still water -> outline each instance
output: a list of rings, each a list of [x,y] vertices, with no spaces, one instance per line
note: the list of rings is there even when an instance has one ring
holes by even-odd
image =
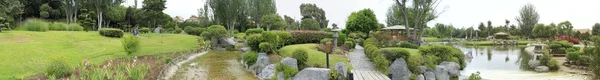
[[[467,57],[467,67],[461,71],[462,77],[461,75],[460,79],[465,79],[473,73],[480,72],[480,76],[485,79],[498,80],[585,80],[585,76],[572,74],[561,72],[538,73],[528,69],[526,67],[530,57],[524,50],[525,46],[467,46],[458,44],[438,43],[432,43],[435,44],[442,44],[451,45],[462,50],[462,51]]]

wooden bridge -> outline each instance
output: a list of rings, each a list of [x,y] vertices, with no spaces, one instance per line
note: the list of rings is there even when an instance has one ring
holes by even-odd
[[[352,70],[351,72],[351,76],[349,77],[353,78],[350,80],[391,80],[390,78],[380,72],[376,71],[359,70]]]

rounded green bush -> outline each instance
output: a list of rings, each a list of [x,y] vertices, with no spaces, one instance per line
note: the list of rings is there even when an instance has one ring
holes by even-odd
[[[67,31],[83,31],[84,27],[80,26],[82,25],[76,24],[70,24],[67,29],[69,30]]]
[[[205,37],[209,38],[218,37],[218,38],[223,37],[227,37],[228,35],[227,31],[224,26],[218,25],[213,25],[207,28],[209,29],[205,30],[211,34]]]
[[[293,58],[297,60],[299,69],[301,70],[307,67],[306,62],[307,64],[308,57],[307,52],[303,49],[299,49],[293,52],[295,53],[292,54],[292,58]]]
[[[253,51],[248,51],[250,52],[246,52],[243,56],[243,58],[244,62],[248,65],[252,65],[255,64],[258,56],[258,53]]]
[[[139,29],[139,32],[142,33],[149,33],[150,31],[150,29],[148,28],[143,28]]]
[[[354,42],[350,41],[345,41],[344,44],[345,45],[349,46],[350,48],[354,48],[355,44],[354,46]]]
[[[280,39],[280,40],[282,44],[287,43],[288,43],[291,38],[291,33],[290,32],[282,31],[278,31],[277,34]]]
[[[118,38],[122,37],[124,33],[123,30],[118,29],[114,28],[103,28],[99,30],[99,34],[103,36],[110,37],[114,37]]]
[[[58,78],[64,77],[69,75],[72,71],[71,65],[70,67],[69,65],[64,58],[65,57],[58,57],[56,58],[52,61],[51,61],[49,66],[47,66],[46,71],[46,75],[53,75],[53,77]]]
[[[319,41],[325,38],[329,38],[333,35],[331,35],[327,32],[321,31],[290,31],[292,37],[291,38],[286,44],[296,44],[313,43],[319,43]]]
[[[280,40],[279,36],[274,32],[272,31],[266,31],[261,34],[261,35],[263,39],[262,43],[263,42],[267,42],[271,44],[273,46],[279,46]]]
[[[333,39],[331,38],[323,38],[325,39],[321,39],[320,42],[322,44],[329,42],[333,42]]]
[[[405,48],[417,49],[420,47],[416,44],[415,44],[407,42],[399,42],[401,43],[397,46]]]
[[[44,32],[49,30],[49,23],[40,19],[29,19],[27,20],[23,23],[21,24],[19,28],[20,30],[33,31],[39,31]]]
[[[121,40],[123,46],[125,50],[129,55],[136,52],[140,49],[140,42],[141,42],[137,37],[133,36],[126,36],[122,38],[122,42]]]
[[[174,33],[177,34],[181,33],[183,30],[180,28],[176,27],[174,30]]]
[[[374,57],[373,62],[376,68],[381,71],[383,72],[387,72],[387,67],[389,67],[391,63],[388,59],[386,59],[384,55],[374,55],[377,57]]]
[[[427,46],[421,46],[419,49],[420,53],[423,55],[431,56],[435,56],[439,57],[439,60],[432,62],[437,62],[434,64],[438,64],[444,61],[451,61],[460,64],[461,68],[462,69],[466,67],[466,62],[464,58],[465,57],[461,50],[450,46],[442,45],[429,45]]]
[[[264,30],[260,28],[254,28],[246,30],[245,34],[246,32],[246,35],[258,34],[262,34],[260,33],[264,32]]]
[[[263,38],[262,38],[261,34],[252,34],[254,35],[247,36],[246,39],[247,42],[246,43],[251,49],[253,51],[258,51],[260,50],[259,45],[262,41]]]
[[[381,48],[383,49],[379,49],[380,54],[383,54],[388,60],[393,61],[397,58],[401,58],[408,59],[408,58],[410,55],[409,51],[404,49],[398,48]]]
[[[273,45],[267,42],[263,42],[259,44],[260,52],[264,52],[269,53],[272,49],[273,51],[274,46],[273,48]]]
[[[578,60],[580,57],[580,53],[578,52],[569,52],[566,57],[568,58],[566,59],[570,62],[580,61]]]
[[[183,31],[186,33],[191,35],[190,32],[192,32],[192,31],[194,27],[189,26],[185,26],[187,27],[184,27]]]

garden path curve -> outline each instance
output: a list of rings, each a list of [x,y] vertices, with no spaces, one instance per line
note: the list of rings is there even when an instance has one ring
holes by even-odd
[[[368,58],[364,52],[364,48],[358,45],[354,47],[356,49],[348,54],[350,61],[351,65],[352,65],[354,70],[351,71],[353,79],[356,80],[390,80],[390,78],[386,77],[383,73],[379,72],[374,66],[372,61]]]

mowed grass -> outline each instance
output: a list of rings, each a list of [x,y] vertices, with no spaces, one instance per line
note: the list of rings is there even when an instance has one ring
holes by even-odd
[[[289,45],[285,46],[279,50],[279,53],[282,58],[288,57],[292,57],[292,55],[294,52],[294,51],[303,49],[307,51],[308,59],[307,64],[310,66],[322,67],[322,68],[326,67],[326,54],[317,50],[317,48],[318,44],[296,44],[294,45]],[[342,62],[351,69],[352,69],[352,67],[349,63],[348,59],[345,55],[339,54],[334,54],[329,56],[330,62],[330,67],[334,67],[337,62]]]
[[[3,80],[11,78],[26,78],[35,75],[45,73],[45,70],[51,60],[55,57],[66,57],[69,64],[74,67],[78,66],[79,64],[83,64],[83,60],[86,59],[92,64],[99,64],[106,60],[118,58],[124,58],[133,56],[148,55],[173,52],[195,50],[197,47],[196,36],[177,34],[140,34],[141,40],[141,49],[137,52],[131,55],[127,55],[122,46],[120,38],[112,38],[101,36],[95,31],[86,32],[56,31],[40,32],[18,31],[12,31],[0,33],[0,80]]]

